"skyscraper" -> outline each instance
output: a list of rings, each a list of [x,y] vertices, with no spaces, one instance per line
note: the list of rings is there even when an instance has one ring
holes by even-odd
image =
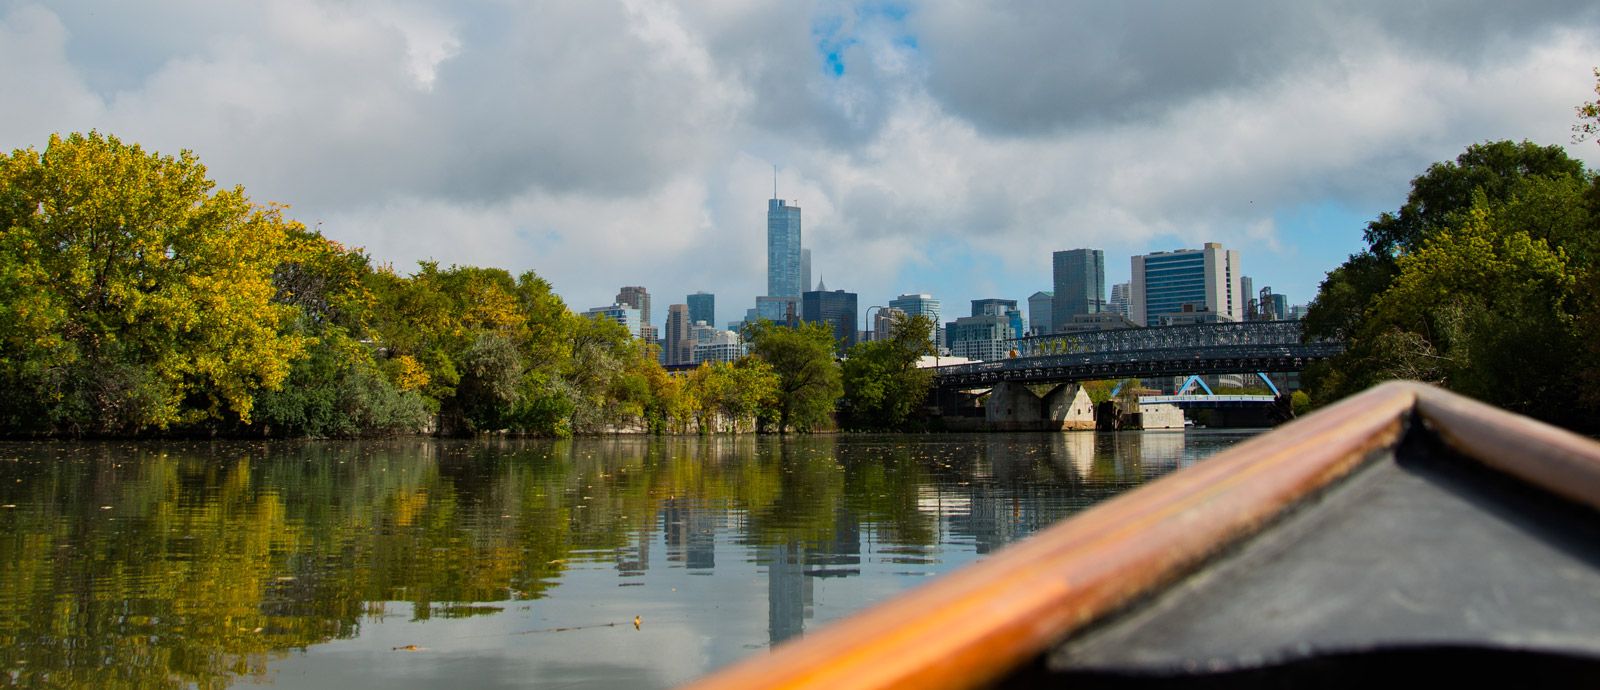
[[[1053,292],[1039,291],[1028,297],[1028,333],[1034,335],[1042,335],[1052,333],[1054,327],[1052,317]]]
[[[630,336],[642,338],[639,320],[639,310],[620,304],[616,304],[606,307],[597,307],[589,309],[585,314],[593,318],[604,318],[612,320],[622,325],[627,329]]]
[[[801,228],[801,209],[797,206],[786,205],[784,200],[776,198],[769,200],[768,225],[768,296],[798,298],[810,287],[802,284],[806,278],[802,273]]]
[[[1105,302],[1104,257],[1102,249],[1079,249],[1053,252],[1053,274],[1052,331],[1057,331],[1075,315],[1097,313],[1103,310]]]
[[[696,322],[703,322],[707,324],[715,324],[715,298],[713,294],[699,292],[687,296],[687,304],[691,323]]]
[[[829,291],[810,291],[803,293],[802,300],[803,319],[807,322],[826,323],[832,326],[834,337],[838,340],[837,351],[841,354],[857,341],[857,295],[843,290]]]
[[[626,286],[621,288],[619,293],[615,299],[615,304],[628,306],[640,310],[640,336],[644,337],[645,330],[651,327],[650,293],[643,286]]]
[[[1004,315],[1017,308],[1017,301],[999,298],[986,298],[971,301],[971,316],[992,315]]]
[[[880,308],[873,314],[871,327],[868,340],[873,341],[886,341],[892,336],[892,330],[898,319],[902,319],[906,317],[905,313],[899,309],[892,307]]]
[[[1133,256],[1130,301],[1131,320],[1142,326],[1158,324],[1160,315],[1184,312],[1186,304],[1190,311],[1206,310],[1228,321],[1244,321],[1245,296],[1240,291],[1240,258],[1238,250],[1224,250],[1220,243],[1208,242],[1199,250],[1190,249]]]
[[[663,364],[670,365],[692,364],[693,341],[690,332],[689,308],[685,303],[670,305],[662,337],[663,353]]]
[[[801,271],[803,290],[811,290],[813,285],[812,280],[813,275],[811,259],[812,253],[810,249],[806,248],[801,248]]]
[[[1112,285],[1110,298],[1107,305],[1107,310],[1118,314],[1129,319],[1131,302],[1131,283],[1121,283]]]

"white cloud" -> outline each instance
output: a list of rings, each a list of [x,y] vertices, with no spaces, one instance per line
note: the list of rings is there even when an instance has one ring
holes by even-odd
[[[1359,226],[1313,245],[1284,217],[1327,205],[1366,215],[1398,205],[1410,177],[1474,142],[1502,138],[1565,142],[1574,104],[1590,95],[1600,38],[1587,10],[1550,3],[1510,13],[1490,4],[1441,10],[1352,5],[1333,10],[1272,9],[1247,2],[1163,23],[1113,21],[1122,11],[1065,2],[1003,8],[960,2],[913,3],[906,16],[834,1],[763,5],[632,0],[541,6],[494,2],[266,0],[226,5],[167,0],[138,12],[64,0],[49,7],[13,2],[0,15],[1,146],[41,146],[49,132],[98,129],[163,152],[192,148],[222,185],[243,184],[255,199],[293,204],[294,215],[402,267],[422,258],[540,271],[578,308],[607,303],[620,284],[647,284],[665,305],[699,289],[719,294],[721,322],[738,315],[764,290],[764,216],[773,163],[780,166],[780,196],[801,202],[816,271],[870,305],[907,290],[934,292],[953,305],[981,296],[1023,297],[1049,284],[1048,251],[1079,246],[1104,247],[1113,280],[1129,253],[1216,241],[1247,248],[1246,265],[1285,271],[1260,277],[1302,299],[1360,238]],[[1204,17],[1238,20],[1222,42],[1200,30]],[[1591,145],[1571,150],[1593,162],[1600,151]],[[148,21],[150,32],[121,31],[132,21]],[[833,75],[827,53],[842,60],[842,74]]]

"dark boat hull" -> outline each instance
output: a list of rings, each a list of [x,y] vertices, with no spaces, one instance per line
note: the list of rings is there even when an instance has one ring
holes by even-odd
[[[1439,674],[1472,666],[1431,666],[1453,654],[1562,678],[1593,672],[1600,655],[1600,521],[1600,444],[1427,386],[1388,383],[1085,512],[966,570],[698,682],[698,688],[965,688],[998,685],[1272,685],[1335,677],[1327,667],[1386,674],[1421,668]]]

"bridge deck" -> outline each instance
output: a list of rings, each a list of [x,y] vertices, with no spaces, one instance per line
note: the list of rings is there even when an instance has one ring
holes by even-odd
[[[1342,342],[1302,342],[1298,321],[1254,322],[1158,327],[1032,337],[1011,341],[1015,351],[1028,356],[934,368],[937,386],[958,389],[987,386],[1002,381],[1037,383],[1177,375],[1301,371],[1307,364],[1344,352]]]

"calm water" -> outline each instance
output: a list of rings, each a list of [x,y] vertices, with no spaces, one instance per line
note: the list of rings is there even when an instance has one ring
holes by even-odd
[[[0,665],[14,685],[65,687],[212,687],[267,683],[296,688],[527,687],[665,687],[684,682],[927,581],[1117,493],[1202,458],[1254,432],[1165,431],[1139,433],[516,441],[443,441],[91,444],[0,444]]]

